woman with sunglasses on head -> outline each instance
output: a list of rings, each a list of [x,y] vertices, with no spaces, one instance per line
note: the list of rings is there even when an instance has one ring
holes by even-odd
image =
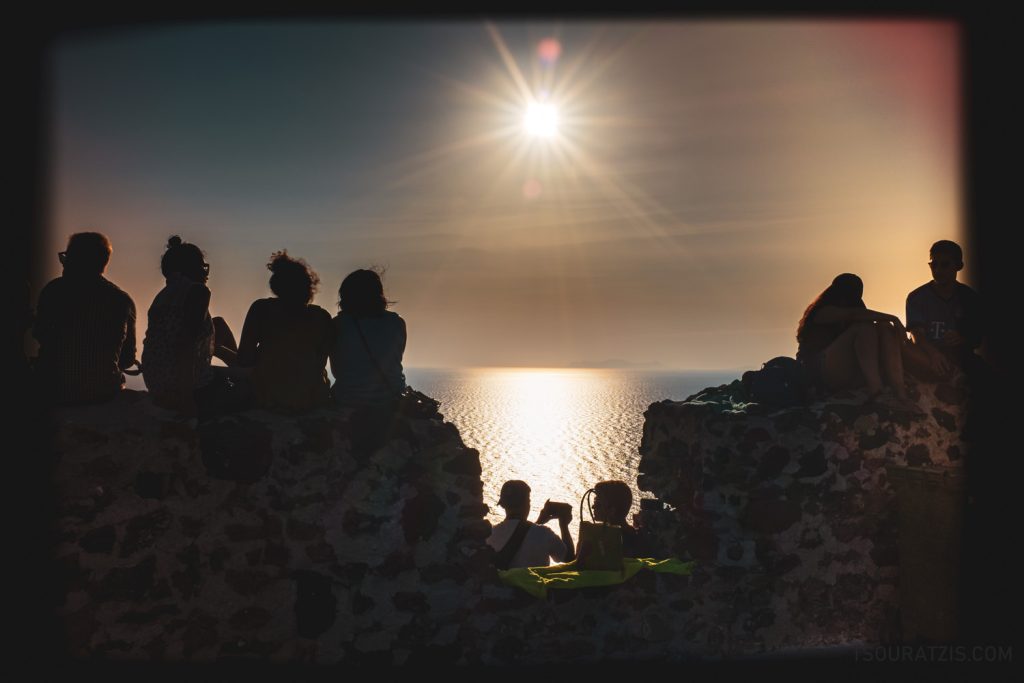
[[[184,242],[176,235],[170,238],[161,261],[161,269],[167,284],[156,296],[150,308],[142,358],[143,378],[153,400],[157,405],[192,415],[207,417],[242,408],[244,404],[241,387],[233,382],[227,369],[210,365],[214,355],[230,367],[236,363],[237,344],[231,330],[222,318],[212,318],[209,312],[211,293],[206,284],[209,278],[209,267],[199,246]]]

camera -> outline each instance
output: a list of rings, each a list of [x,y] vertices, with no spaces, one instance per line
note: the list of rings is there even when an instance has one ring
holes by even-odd
[[[571,519],[572,511],[572,507],[569,503],[554,502],[547,500],[541,511],[538,523],[545,523],[551,519],[560,519],[564,518],[567,520]]]

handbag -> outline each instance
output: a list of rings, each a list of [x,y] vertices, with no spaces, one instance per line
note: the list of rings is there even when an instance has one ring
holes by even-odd
[[[589,501],[589,496],[594,493],[594,489],[590,489],[584,494],[580,504],[580,529],[576,557],[572,564],[578,569],[587,570],[610,570],[623,571],[623,546],[622,531],[619,526],[594,521],[588,522],[583,520],[583,504],[586,500],[592,521],[593,511]]]

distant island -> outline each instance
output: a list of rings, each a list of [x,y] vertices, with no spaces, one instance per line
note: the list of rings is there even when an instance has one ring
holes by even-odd
[[[616,369],[627,369],[658,368],[663,366],[660,362],[633,362],[618,358],[595,361],[576,361],[568,364],[567,367],[572,368],[593,368]]]

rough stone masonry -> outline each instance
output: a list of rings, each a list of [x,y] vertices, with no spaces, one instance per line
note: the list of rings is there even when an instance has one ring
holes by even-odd
[[[959,385],[918,385],[913,389],[927,416],[915,417],[864,408],[858,394],[768,414],[715,402],[709,393],[687,402],[655,402],[646,413],[639,484],[667,506],[644,515],[668,552],[700,563],[692,577],[643,573],[620,587],[554,592],[543,602],[500,583],[491,562],[479,456],[439,414],[399,418],[390,442],[367,456],[354,453],[350,444],[352,414],[326,410],[296,418],[253,410],[200,426],[153,406],[144,392],[125,392],[111,404],[63,409],[54,415],[55,486],[59,501],[55,555],[63,577],[56,596],[70,656],[81,659],[203,662],[231,658],[324,663],[481,663],[716,658],[827,644],[884,642],[898,634],[897,584],[899,576],[894,498],[885,467],[896,463],[955,470],[966,454],[959,432],[965,394]]]

